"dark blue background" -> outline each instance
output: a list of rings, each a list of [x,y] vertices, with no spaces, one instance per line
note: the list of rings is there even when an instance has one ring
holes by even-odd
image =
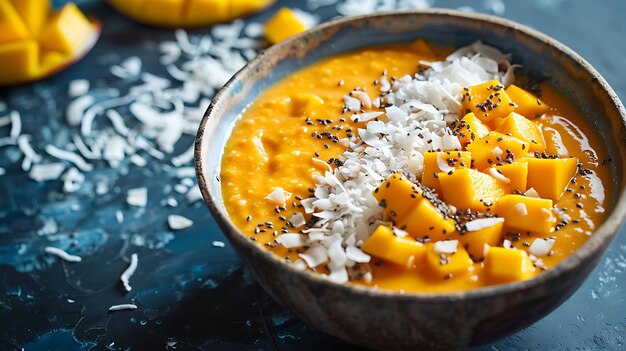
[[[176,179],[155,164],[142,169],[131,169],[127,176],[105,169],[90,173],[90,181],[108,180],[111,191],[101,196],[93,196],[93,188],[70,195],[62,194],[60,182],[36,183],[24,176],[9,150],[0,150],[0,165],[9,172],[0,178],[0,349],[53,350],[76,350],[93,348],[128,349],[293,350],[343,350],[358,349],[308,327],[270,299],[254,281],[227,244],[226,248],[211,247],[212,240],[225,240],[202,202],[187,206],[179,194],[180,206],[174,209],[163,207],[160,194],[170,194]],[[108,73],[108,67],[129,56],[138,55],[143,58],[146,72],[160,73],[156,42],[173,39],[172,31],[145,27],[125,19],[99,1],[82,1],[83,8],[104,21],[104,32],[95,49],[82,61],[63,73],[35,84],[0,90],[0,97],[23,114],[25,132],[32,134],[39,149],[52,140],[67,137],[68,129],[64,122],[68,81],[87,77],[95,86],[117,86],[121,84]],[[623,232],[615,241],[592,275],[575,295],[543,320],[513,336],[482,348],[486,350],[624,349],[626,333],[626,237]],[[599,1],[529,0],[525,1],[506,1],[505,17],[529,25],[554,37],[577,51],[599,70],[622,98],[626,98],[626,22],[626,1]],[[43,247],[50,245],[50,238],[36,233],[51,218],[57,219],[59,241],[80,238],[82,264],[69,264],[41,255]],[[139,267],[132,279],[133,291],[124,295],[117,280],[132,252],[139,254]],[[127,189],[147,185],[150,195],[148,208],[140,209],[127,207],[124,200]],[[193,219],[197,225],[187,230],[172,233],[167,229],[166,216],[177,212]],[[139,306],[139,310],[107,313],[108,306],[132,300]],[[263,21],[277,8],[289,2],[280,0],[277,5],[249,20]],[[315,11],[325,20],[337,15],[332,6]],[[490,13],[486,2],[477,1],[467,4],[478,11]],[[436,1],[434,6],[455,8],[461,5],[458,1]],[[115,221],[114,212],[122,208],[126,219],[122,226]],[[147,239],[144,245],[136,245],[137,232]],[[70,204],[80,204],[80,211],[71,211]],[[189,137],[179,144],[191,145],[193,139]],[[305,6],[303,2],[291,2],[289,6]],[[0,129],[0,135],[8,135],[7,127]]]

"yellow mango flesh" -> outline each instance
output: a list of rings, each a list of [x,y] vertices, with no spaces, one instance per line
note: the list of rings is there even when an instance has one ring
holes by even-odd
[[[0,0],[0,43],[5,43],[27,39],[29,35],[28,29],[15,8],[9,0]]]
[[[557,159],[527,158],[528,166],[528,188],[534,188],[541,197],[557,201],[562,195],[571,179],[576,173],[577,170],[578,158],[573,158]]]
[[[489,128],[482,123],[473,113],[467,113],[453,128],[454,135],[458,137],[462,145],[466,146],[475,140],[479,139],[485,136],[490,132]]]
[[[513,112],[501,122],[496,129],[496,131],[505,134],[510,134],[510,135],[528,143],[530,152],[540,152],[545,151],[545,143],[543,135],[540,128],[540,125],[515,112]]]
[[[543,235],[549,233],[555,222],[555,218],[552,212],[553,201],[549,199],[542,199],[529,197],[521,195],[505,195],[496,204],[495,210],[498,216],[505,218],[505,222],[506,226],[521,230]]]
[[[293,115],[296,116],[317,117],[317,112],[324,103],[323,99],[317,95],[313,94],[297,94],[292,97]]]
[[[490,125],[498,119],[505,118],[509,113],[513,112],[514,108],[509,97],[501,83],[497,80],[493,80],[488,82],[474,86],[464,88],[461,92],[463,95],[461,113],[473,113],[483,123]]]
[[[50,13],[51,8],[49,0],[10,0],[17,12],[28,29],[31,36],[34,37],[38,36],[46,21]]]
[[[394,173],[377,188],[373,191],[373,195],[376,199],[380,206],[384,208],[387,215],[394,220],[401,218],[413,208],[422,200],[422,191],[413,183],[400,173]]]
[[[531,93],[513,84],[505,89],[510,99],[516,106],[514,111],[519,114],[529,119],[534,118],[548,112],[550,107]]]
[[[225,21],[229,18],[230,10],[228,2],[221,0],[189,0],[186,15],[186,23],[190,26],[199,26],[206,25],[209,18],[213,18],[217,22]]]
[[[281,8],[265,25],[265,33],[266,37],[270,43],[276,43],[307,30],[308,28],[307,24],[303,21],[297,13],[288,8]]]
[[[160,23],[164,25],[164,26],[173,27],[177,26],[177,24],[182,22],[183,18],[184,0],[158,0],[156,1],[146,1],[144,10],[142,10],[147,18],[158,18]]]
[[[437,252],[436,253],[434,244],[427,244],[426,257],[426,261],[428,266],[435,276],[443,278],[450,278],[453,276],[467,273],[469,268],[473,263],[466,250],[459,245],[457,248],[457,252],[453,254],[445,254]]]
[[[65,54],[72,54],[81,50],[91,32],[93,31],[92,25],[84,14],[72,3],[68,3],[58,12],[53,15],[44,28],[39,38],[39,42],[43,50],[47,50],[59,52]]]
[[[484,212],[494,203],[503,196],[509,192],[509,189],[494,178],[488,175],[473,169],[458,169],[451,174],[443,173],[439,173],[439,180],[441,184],[444,200],[448,203],[453,205],[459,209],[469,209]]]
[[[427,247],[411,238],[404,238],[395,236],[390,227],[381,225],[374,232],[365,242],[361,247],[362,251],[368,254],[396,264],[406,268],[411,268],[422,263],[425,252]]]
[[[26,78],[34,77],[38,72],[39,48],[36,41],[32,40],[24,40],[0,45],[0,84],[7,84],[16,81],[20,81]]]
[[[408,232],[412,236],[422,238],[429,237],[431,241],[439,241],[451,236],[455,229],[454,221],[450,218],[446,219],[443,215],[429,200],[424,198],[412,209],[407,213],[399,218],[395,223],[397,227]]]
[[[527,190],[528,166],[525,158],[521,158],[520,160],[510,164],[506,164],[495,166],[493,167],[497,170],[505,177],[509,179],[510,182],[506,186],[514,193],[516,189],[522,193]]]
[[[495,132],[490,132],[489,134],[480,139],[473,142],[467,147],[467,151],[471,152],[474,162],[473,164],[477,170],[483,170],[491,166],[514,162],[516,160],[528,154],[528,143],[514,137]]]
[[[470,168],[472,158],[471,153],[458,151],[448,151],[444,152],[428,152],[423,155],[424,157],[423,172],[421,181],[423,185],[427,186],[435,190],[440,196],[442,192],[439,181],[437,177],[437,174],[443,171],[439,166],[439,160],[447,165],[456,169],[463,168]]]
[[[490,246],[500,246],[502,239],[502,232],[504,224],[502,221],[492,226],[475,231],[469,231],[461,235],[459,239],[469,254],[473,261],[478,261],[484,258],[485,244]]]
[[[490,277],[496,281],[501,282],[519,281],[527,279],[531,277],[534,269],[533,265],[525,251],[517,249],[511,249],[500,247],[490,247],[485,258],[485,270]]]
[[[54,51],[44,52],[41,58],[39,64],[39,74],[46,74],[57,69],[68,62],[72,58],[68,55],[65,55]]]

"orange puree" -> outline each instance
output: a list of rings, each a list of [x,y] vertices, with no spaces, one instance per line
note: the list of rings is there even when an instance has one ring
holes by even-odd
[[[222,161],[221,179],[224,202],[233,222],[252,240],[281,257],[294,262],[300,249],[287,249],[281,245],[273,245],[275,237],[284,231],[296,232],[295,228],[287,228],[285,219],[298,212],[303,212],[298,199],[308,197],[315,186],[312,173],[326,171],[329,160],[339,157],[347,147],[332,137],[342,138],[356,133],[356,127],[365,123],[354,123],[349,120],[350,113],[342,113],[344,95],[357,87],[378,92],[374,82],[385,69],[388,75],[398,77],[416,72],[420,60],[441,61],[449,51],[441,49],[426,50],[421,45],[392,45],[359,50],[324,60],[292,74],[265,91],[247,110],[234,129],[225,149]],[[587,171],[586,175],[577,174],[568,186],[567,190],[555,204],[574,219],[570,223],[547,235],[521,233],[516,237],[505,228],[502,239],[510,239],[516,248],[528,251],[528,247],[535,238],[553,236],[558,237],[550,255],[541,257],[548,270],[582,245],[604,218],[607,203],[609,168],[600,162],[608,157],[598,136],[571,104],[550,86],[543,84],[541,88],[541,100],[551,108],[548,114],[536,120],[543,129],[547,154],[577,157]],[[475,262],[466,273],[446,279],[421,267],[407,268],[373,257],[369,265],[373,279],[370,284],[358,279],[350,282],[380,288],[410,292],[441,292],[466,290],[499,283],[485,274],[485,262]],[[293,194],[282,209],[266,198],[278,186]],[[540,274],[542,269],[535,269],[532,274]]]

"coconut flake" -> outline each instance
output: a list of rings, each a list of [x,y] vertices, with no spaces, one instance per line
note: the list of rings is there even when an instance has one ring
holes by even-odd
[[[136,188],[128,190],[127,194],[126,201],[129,205],[139,207],[145,207],[147,204],[147,198],[148,192],[146,187],[142,187],[140,188]]]
[[[371,256],[365,253],[360,249],[355,246],[349,246],[346,248],[346,252],[347,258],[355,262],[360,263],[367,263],[371,260]]]
[[[288,192],[287,192],[281,187],[277,187],[269,194],[264,198],[270,201],[270,202],[275,204],[278,205],[284,205],[289,198],[290,198],[292,194]]]
[[[78,126],[81,122],[85,114],[85,112],[89,107],[95,103],[95,98],[91,95],[84,95],[73,100],[68,106],[66,113],[66,117],[67,121],[70,126]]]
[[[532,187],[528,189],[524,194],[526,196],[534,198],[541,198],[537,191],[533,188]]]
[[[529,248],[529,252],[537,257],[547,255],[551,250],[556,240],[552,238],[548,238],[544,239],[538,238],[539,239],[535,239]]]
[[[374,112],[368,112],[357,114],[352,114],[351,118],[353,122],[366,122],[376,118],[384,114],[383,112],[376,111]]]
[[[72,255],[63,250],[59,248],[49,246],[44,248],[44,251],[48,254],[50,254],[58,257],[65,261],[70,262],[81,262],[82,258],[78,256],[74,255]]]
[[[524,216],[528,215],[528,211],[526,206],[525,203],[521,202],[519,203],[517,203],[514,207],[518,214],[522,215],[520,216]]]
[[[444,160],[441,153],[437,153],[436,157],[437,163],[437,165],[440,171],[443,172],[447,173],[455,171],[455,167],[450,166],[447,161],[448,160]]]
[[[468,232],[469,231],[476,231],[491,227],[499,223],[503,223],[504,222],[504,218],[498,217],[494,217],[490,218],[486,218],[476,219],[466,223],[465,226]]]
[[[319,245],[315,245],[310,248],[304,253],[299,254],[299,257],[303,259],[307,264],[310,268],[314,268],[318,266],[323,263],[327,262],[328,258],[327,252],[323,247]]]
[[[120,279],[126,291],[129,292],[133,289],[132,288],[129,283],[130,279],[135,272],[138,265],[138,257],[136,253],[133,253],[131,256],[129,265],[125,271],[121,274]]]
[[[306,242],[306,237],[303,235],[295,233],[288,233],[277,236],[275,240],[277,243],[282,245],[287,248],[292,248],[301,247],[305,246]]]
[[[457,251],[458,244],[458,240],[443,240],[435,242],[434,247],[435,252],[441,253],[452,254],[456,253]]]
[[[508,184],[512,181],[510,179],[506,177],[502,174],[495,168],[494,167],[490,167],[487,171],[488,174],[497,180],[502,182],[506,184]]]
[[[194,223],[192,220],[180,215],[169,215],[167,219],[170,229],[175,230],[180,230],[185,229],[191,227]]]
[[[503,243],[503,247],[508,249],[512,249],[514,248],[512,242],[510,240],[506,239],[504,239]]]
[[[354,112],[359,112],[361,109],[361,101],[355,98],[348,95],[346,95],[342,98],[344,99],[344,104],[349,111]]]
[[[306,224],[306,221],[303,214],[299,212],[296,213],[294,213],[290,218],[289,216],[288,222],[295,228],[301,227],[302,226]]]

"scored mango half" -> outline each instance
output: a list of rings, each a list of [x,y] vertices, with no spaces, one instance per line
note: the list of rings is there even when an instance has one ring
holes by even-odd
[[[109,0],[109,4],[118,11],[128,17],[141,23],[158,27],[175,28],[186,28],[203,27],[218,23],[226,22],[255,13],[273,4],[276,0],[157,0]]]
[[[29,82],[46,77],[68,66],[82,57],[96,42],[100,33],[100,24],[96,21],[90,21],[73,2],[67,4],[57,11],[51,13],[51,7],[48,0],[0,0],[0,85],[8,85]]]

